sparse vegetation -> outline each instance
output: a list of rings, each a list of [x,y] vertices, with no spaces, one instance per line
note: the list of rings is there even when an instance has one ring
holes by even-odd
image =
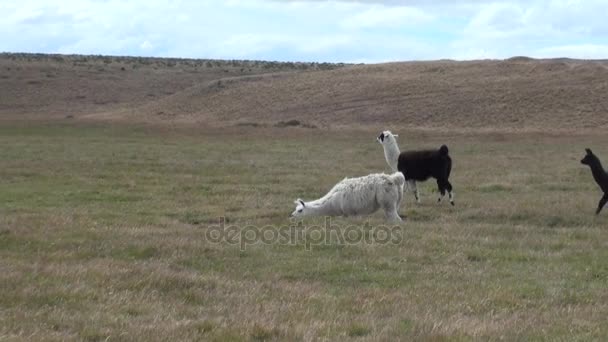
[[[266,127],[268,126],[260,123],[254,122],[240,122],[236,124],[236,126],[247,127],[252,127],[256,128],[261,127]]]
[[[300,122],[299,120],[293,119],[292,120],[284,121],[279,121],[279,122],[275,124],[275,127],[283,128],[284,127],[294,127],[313,128],[317,128],[317,126],[312,124],[304,123]]]
[[[49,62],[64,63],[69,60],[73,63],[99,63],[108,65],[113,63],[122,64],[130,64],[134,63],[144,65],[153,65],[171,67],[196,67],[205,64],[208,68],[215,67],[226,69],[257,68],[273,69],[287,71],[291,71],[300,68],[312,70],[330,70],[346,66],[348,64],[340,63],[320,63],[264,61],[250,60],[218,60],[196,59],[168,58],[146,57],[113,56],[91,55],[66,55],[52,54],[30,53],[0,53],[0,59],[7,59],[15,61],[21,60],[31,62]]]

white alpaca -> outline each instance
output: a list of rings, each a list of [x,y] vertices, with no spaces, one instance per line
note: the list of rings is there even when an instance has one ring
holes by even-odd
[[[385,158],[389,166],[393,172],[398,172],[398,160],[401,153],[396,140],[397,134],[393,134],[389,131],[385,131],[376,139],[381,143],[383,147]],[[420,203],[419,196],[415,180],[407,180],[408,190],[413,192],[417,202]]]
[[[346,178],[337,184],[324,196],[319,199],[308,202],[298,199],[294,202],[297,206],[291,217],[316,216],[350,216],[369,215],[381,208],[384,210],[386,219],[392,221],[402,221],[397,211],[403,196],[403,189],[405,182],[405,178],[401,172],[397,172],[390,175],[384,174],[371,174],[366,176],[355,178]]]
[[[385,158],[390,167],[393,172],[398,172],[398,160],[401,153],[395,138],[399,136],[397,134],[393,134],[389,131],[383,131],[377,139],[383,146]]]

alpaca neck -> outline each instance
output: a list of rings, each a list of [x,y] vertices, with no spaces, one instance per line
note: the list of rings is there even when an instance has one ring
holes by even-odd
[[[305,203],[306,211],[309,216],[330,216],[334,213],[331,213],[331,209],[328,204],[330,203],[329,198],[326,196],[316,200]]]
[[[597,182],[601,184],[608,176],[605,171],[599,159],[595,160],[589,165],[591,169],[592,173],[593,176],[596,181]]]
[[[393,144],[383,144],[385,158],[386,160],[393,172],[397,172],[398,170],[398,161],[400,153],[399,147],[397,146],[396,142]]]

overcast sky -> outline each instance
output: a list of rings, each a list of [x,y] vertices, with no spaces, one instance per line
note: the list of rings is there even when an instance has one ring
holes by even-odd
[[[231,59],[254,59],[287,61],[374,62],[413,60],[506,58],[514,56],[587,58],[592,59],[608,58],[608,0],[503,1],[395,0],[326,1],[234,0],[163,1],[147,0],[24,0],[18,1],[0,0],[0,52],[33,52]]]

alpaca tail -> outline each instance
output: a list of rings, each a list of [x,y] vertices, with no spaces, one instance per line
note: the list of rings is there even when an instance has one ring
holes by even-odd
[[[397,185],[402,186],[405,184],[405,180],[404,176],[402,172],[395,172],[389,176],[392,182],[396,184]]]
[[[440,155],[445,156],[447,156],[449,152],[447,145],[443,144],[445,145],[442,145],[439,149],[439,151]]]

